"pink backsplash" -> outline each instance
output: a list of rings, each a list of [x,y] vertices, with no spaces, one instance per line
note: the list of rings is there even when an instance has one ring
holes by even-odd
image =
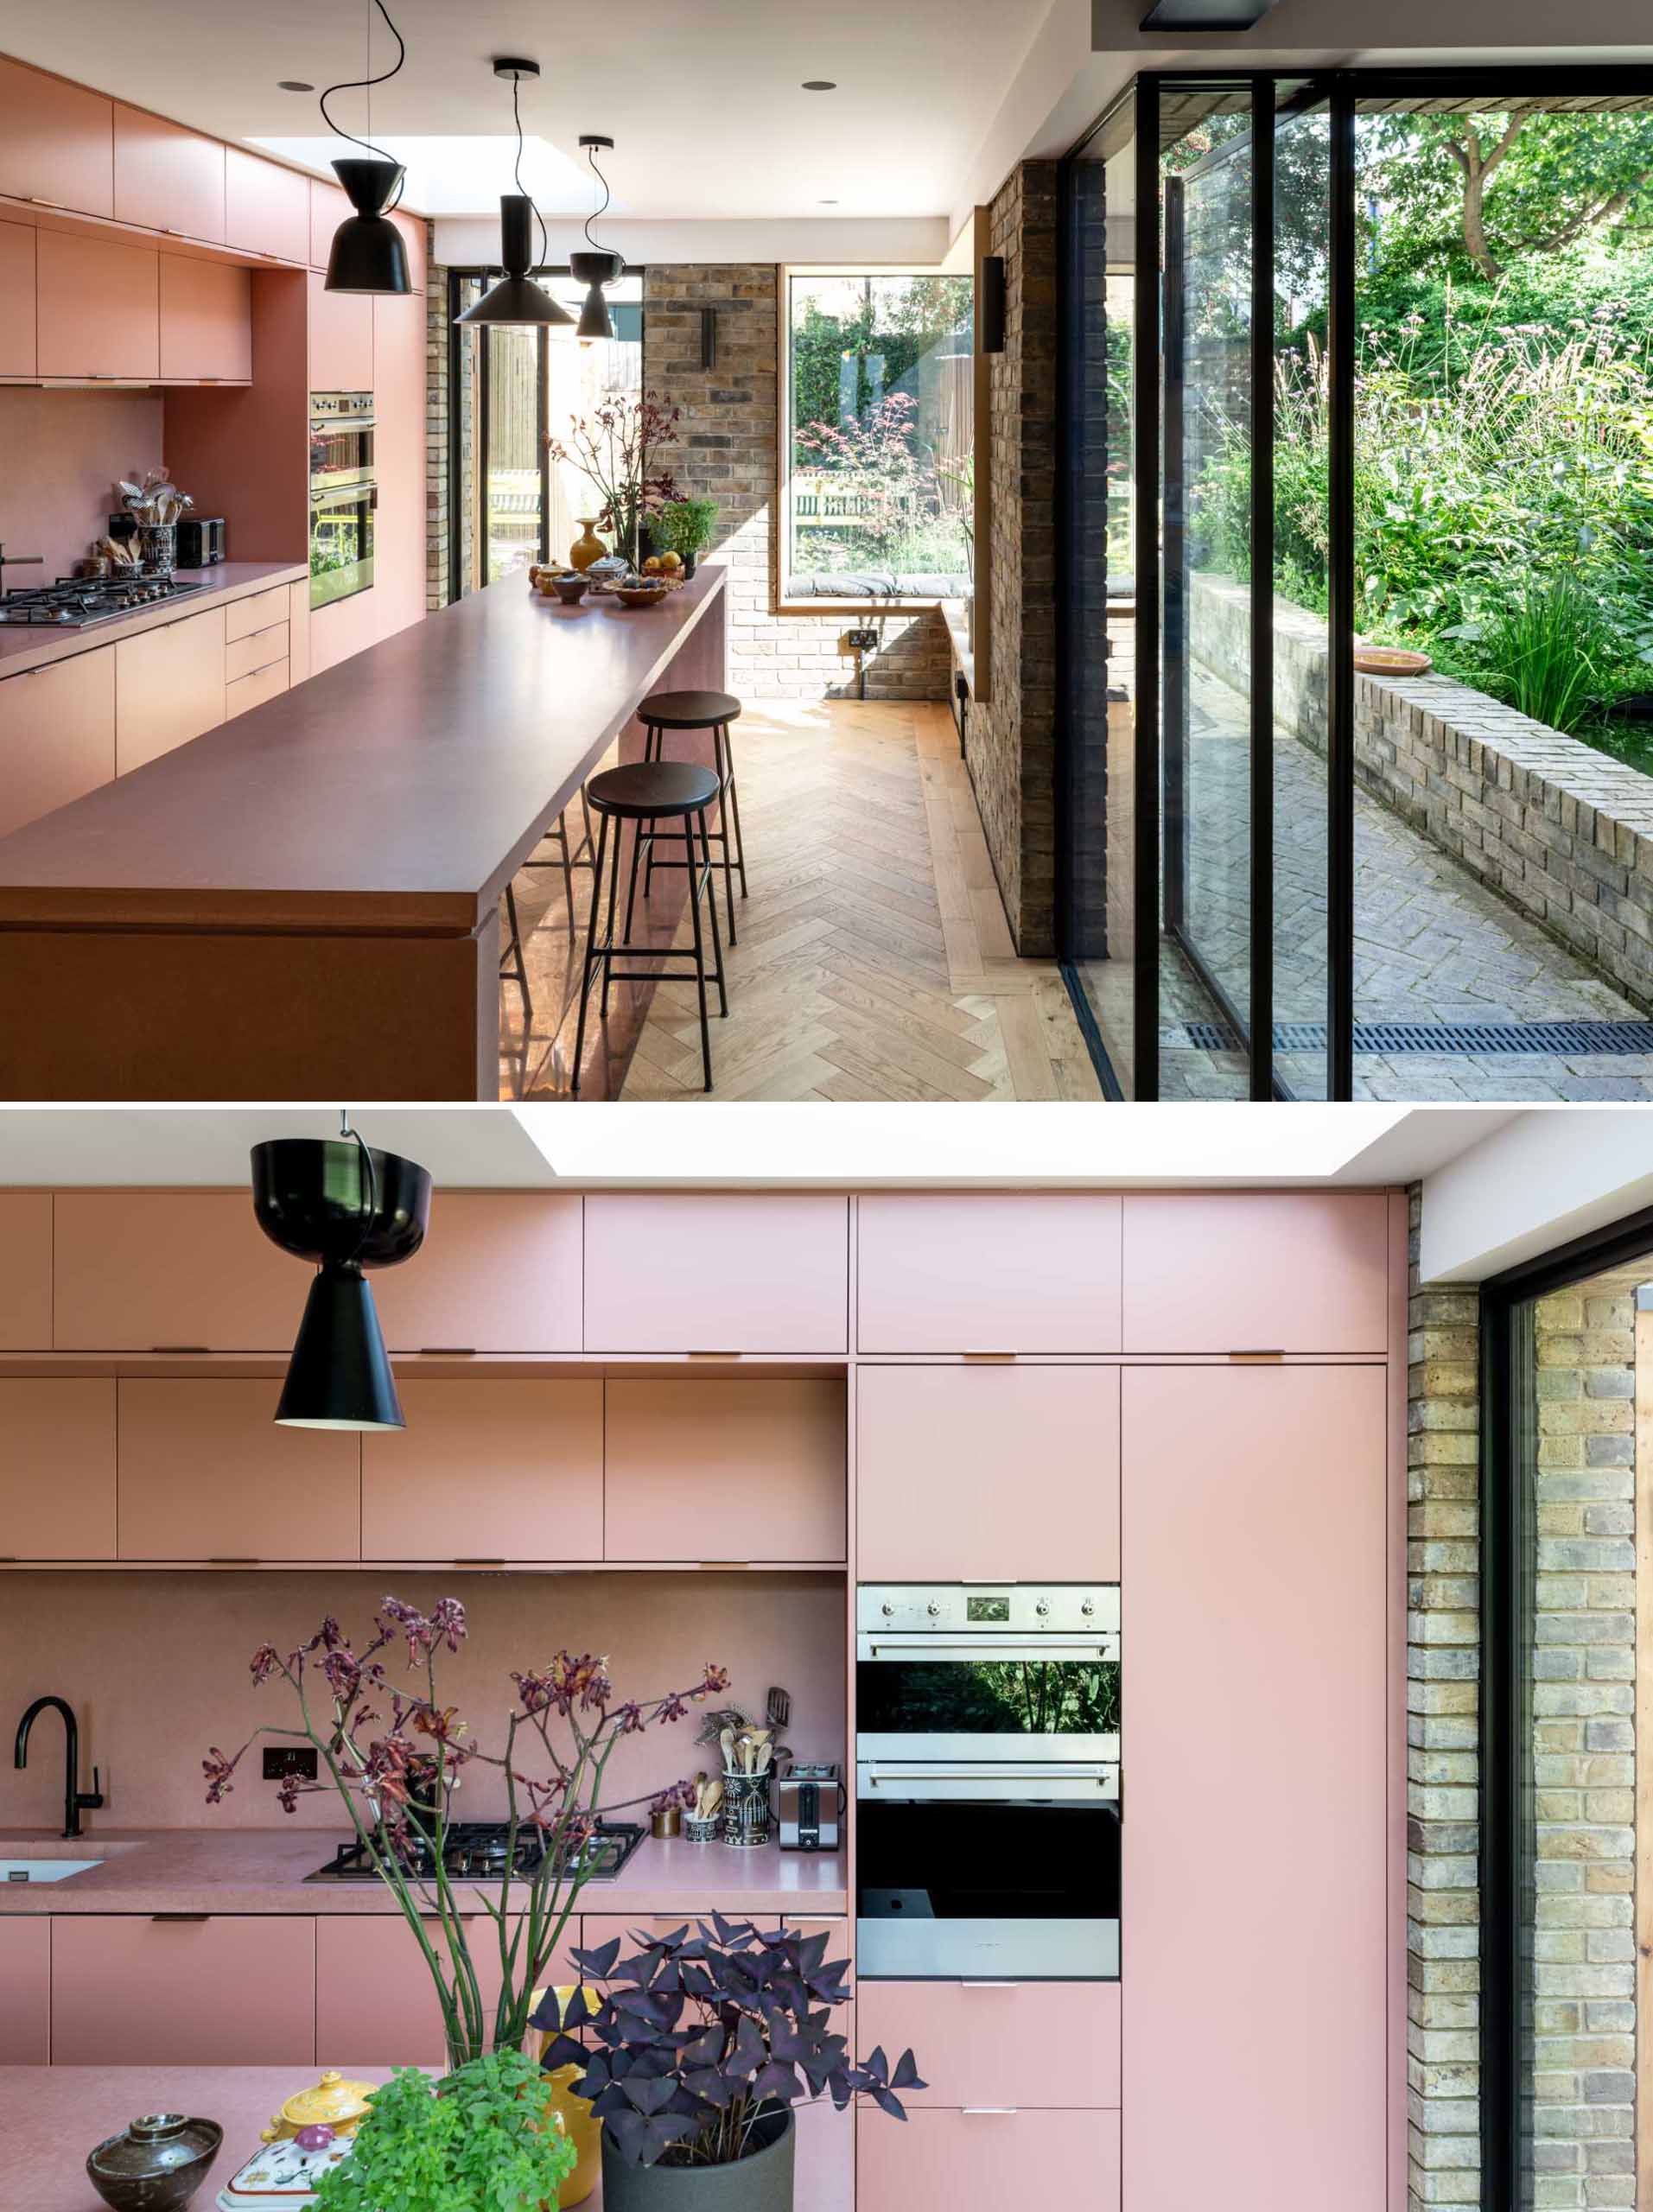
[[[842,1758],[845,1755],[846,1629],[842,1578],[827,1574],[594,1573],[565,1576],[428,1572],[378,1578],[358,1573],[43,1573],[9,1577],[0,1673],[0,1727],[8,1732],[34,1696],[53,1691],[67,1698],[79,1719],[84,1787],[98,1763],[108,1807],[86,1817],[88,1829],[286,1827],[253,1749],[223,1805],[206,1806],[200,1759],[211,1744],[233,1751],[259,1723],[286,1723],[291,1700],[283,1685],[251,1688],[246,1662],[264,1640],[289,1649],[332,1611],[359,1645],[385,1589],[423,1609],[449,1592],[466,1604],[471,1634],[457,1656],[445,1655],[439,1684],[492,1749],[499,1744],[512,1669],[544,1662],[558,1647],[607,1655],[620,1696],[648,1697],[689,1681],[711,1660],[730,1669],[733,1701],[760,1710],[770,1685],[785,1686],[793,1697],[788,1739],[803,1758]],[[0,1764],[0,1828],[60,1827],[63,1769],[61,1726],[49,1713],[37,1723],[26,1772]],[[699,1717],[625,1741],[613,1758],[604,1795],[610,1801],[654,1790],[715,1759],[692,1746]],[[501,1817],[505,1796],[494,1775],[476,1762],[467,1770],[462,1810],[471,1817]],[[340,1828],[336,1800],[320,1795],[302,1799],[291,1823],[320,1829]]]
[[[0,387],[0,540],[12,555],[43,555],[41,567],[5,569],[0,576],[6,588],[23,588],[64,575],[106,529],[108,514],[118,505],[114,480],[162,464],[162,396],[153,391],[111,391]]]

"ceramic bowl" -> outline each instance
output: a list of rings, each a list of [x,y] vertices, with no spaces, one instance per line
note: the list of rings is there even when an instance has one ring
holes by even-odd
[[[1397,677],[1415,677],[1429,672],[1433,665],[1431,657],[1422,652],[1396,648],[1356,645],[1353,659],[1357,672]]]
[[[663,582],[640,580],[615,585],[613,591],[622,605],[631,607],[648,607],[658,603],[666,594],[667,588]]]
[[[170,2113],[146,2115],[132,2120],[124,2133],[102,2141],[88,2156],[86,2170],[93,2186],[112,2212],[181,2212],[202,2183],[222,2143],[222,2127],[212,2120]]]
[[[576,605],[582,600],[588,588],[588,578],[576,570],[563,574],[548,574],[542,588],[553,594],[564,605]]]

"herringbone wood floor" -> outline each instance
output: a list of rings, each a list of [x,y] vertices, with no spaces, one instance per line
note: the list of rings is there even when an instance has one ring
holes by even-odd
[[[736,902],[737,945],[725,949],[730,1015],[711,1024],[715,1100],[895,1100],[1097,1099],[1101,1092],[1055,964],[1015,958],[950,717],[944,707],[834,701],[750,708],[734,730],[750,896]],[[623,1096],[627,1101],[703,1098],[697,1011],[693,985],[673,980],[617,994],[606,1036],[588,1035],[581,1096]],[[539,916],[528,955],[537,1016],[525,1052],[515,988],[505,984],[506,1096],[566,1094],[575,1015],[564,1001],[574,977],[560,874],[537,870],[518,880],[523,926]]]

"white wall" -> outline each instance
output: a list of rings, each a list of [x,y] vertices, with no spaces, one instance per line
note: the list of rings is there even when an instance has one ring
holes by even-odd
[[[1521,1113],[1423,1179],[1420,1258],[1422,1281],[1476,1282],[1653,1204],[1653,1113],[1646,1108],[1583,1108]]]
[[[930,267],[941,262],[949,245],[949,222],[939,217],[897,219],[843,219],[630,220],[603,219],[601,243],[620,252],[631,264],[766,263],[861,265],[882,263]],[[462,267],[498,265],[499,251],[499,222],[492,218],[452,217],[436,219],[435,257],[439,264]],[[577,221],[553,219],[547,222],[547,262],[555,266],[588,243]]]

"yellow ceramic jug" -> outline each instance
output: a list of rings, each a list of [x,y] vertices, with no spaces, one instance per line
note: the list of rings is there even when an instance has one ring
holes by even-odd
[[[589,2101],[573,2094],[571,2085],[583,2069],[571,2063],[546,2075],[548,2108],[559,2114],[566,2134],[576,2149],[577,2164],[562,2183],[558,2196],[559,2212],[567,2212],[584,2202],[594,2188],[601,2171],[601,2121],[593,2117]],[[554,1990],[560,2018],[574,1994],[574,1985],[558,1985]],[[588,2005],[594,2009],[601,2001],[601,1992],[587,1985],[583,1991]],[[541,2031],[537,2055],[542,2054],[552,2031]],[[534,1991],[531,2008],[537,2011],[547,1991]]]

